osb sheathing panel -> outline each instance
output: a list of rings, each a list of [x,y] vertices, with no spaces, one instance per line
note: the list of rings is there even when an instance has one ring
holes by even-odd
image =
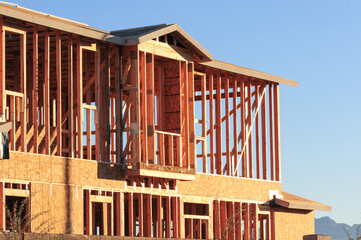
[[[196,174],[196,181],[180,182],[178,186],[178,191],[180,194],[187,195],[204,196],[218,198],[228,198],[244,200],[265,201],[269,201],[269,190],[281,190],[281,183],[275,182],[241,178],[220,176],[215,175],[201,174]]]
[[[67,232],[67,226],[71,226],[71,233],[83,234],[83,200],[81,195],[81,191],[76,192],[76,188],[72,186],[52,184],[34,183],[31,184],[31,202],[32,216],[40,215],[34,218],[31,223],[33,232],[43,232],[49,227],[51,233],[62,233]]]
[[[302,240],[304,235],[314,234],[315,230],[314,221],[314,211],[295,210],[279,209],[275,209],[274,218],[275,216],[275,232],[278,240],[287,240],[291,239],[296,240]]]
[[[108,174],[101,170],[102,175],[105,175],[104,179],[102,178],[98,178],[98,164],[96,161],[73,159],[63,157],[49,156],[38,154],[11,152],[9,160],[0,160],[0,179],[22,180],[39,182],[58,183],[64,184],[65,183],[87,187],[88,186],[93,186],[107,188],[113,188],[120,189],[124,187],[123,181],[115,180],[116,179],[108,176],[121,174]]]

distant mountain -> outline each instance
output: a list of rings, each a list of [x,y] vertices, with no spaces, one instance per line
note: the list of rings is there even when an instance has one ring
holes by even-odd
[[[322,218],[315,219],[315,233],[318,234],[323,234],[328,235],[332,237],[332,240],[348,240],[344,230],[343,230],[342,226],[344,226],[352,235],[355,239],[357,227],[359,225],[355,224],[352,227],[346,224],[340,223],[336,223],[335,221],[328,217],[320,217]]]

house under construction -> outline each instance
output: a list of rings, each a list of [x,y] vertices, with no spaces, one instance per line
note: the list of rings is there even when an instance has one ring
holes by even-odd
[[[301,239],[305,234],[314,234],[314,210],[331,210],[328,206],[282,191],[281,178],[279,84],[297,86],[297,82],[257,71],[218,61],[178,25],[160,25],[109,32],[92,28],[84,24],[26,9],[16,5],[0,4],[0,113],[5,126],[9,126],[9,159],[0,159],[0,228],[9,229],[9,221],[6,211],[17,201],[28,199],[25,208],[28,232],[41,232],[44,222],[57,221],[51,228],[51,233],[62,233],[142,237],[204,239],[259,239],[263,240],[288,239]]]

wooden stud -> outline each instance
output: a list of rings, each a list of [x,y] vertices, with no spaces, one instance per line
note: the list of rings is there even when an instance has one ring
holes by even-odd
[[[1,61],[0,68],[1,79],[0,84],[0,114],[5,114],[6,104],[5,84],[6,80],[6,67],[5,69],[6,58],[5,53],[6,55],[5,48],[5,41],[6,37],[5,36],[5,32],[3,24],[3,18],[4,17],[0,16],[0,57]]]
[[[74,156],[74,135],[75,137],[74,130],[74,93],[73,72],[73,46],[72,37],[70,34],[67,41],[68,53],[67,52],[68,57],[67,62],[68,60],[67,66],[68,64],[68,109],[69,107],[68,114],[68,129],[69,153],[69,157],[73,158]]]
[[[172,197],[171,200],[172,222],[173,222],[172,227],[173,225],[173,236],[174,238],[178,238],[179,237],[178,220],[179,222],[178,207],[178,202],[176,197]]]
[[[100,77],[101,71],[100,60],[101,50],[99,45],[97,43],[96,49],[94,63],[95,67],[94,71],[95,81],[94,79],[95,99],[96,111],[94,114],[95,135],[95,142],[98,143],[95,147],[95,159],[99,161],[100,159],[100,147],[102,143],[101,144],[100,131],[100,124],[99,124],[101,113],[101,109],[102,109],[100,105],[101,103],[101,92],[100,83],[101,79]]]
[[[114,193],[114,197],[115,207],[114,205],[115,211],[115,217],[114,215],[115,221],[115,228],[114,235],[116,236],[120,236],[121,234],[121,215],[120,207],[122,203],[121,200],[121,196],[120,198],[121,193],[120,192],[116,192]]]
[[[27,126],[27,122],[28,122],[26,118],[27,114],[27,94],[26,96],[27,91],[26,86],[27,86],[26,65],[26,32],[24,32],[24,34],[20,36],[20,72],[21,91],[23,94],[22,103],[21,124],[21,151],[23,152],[27,151],[26,144]],[[0,58],[1,60],[1,55]]]
[[[128,223],[129,221],[128,227],[129,225],[128,230],[129,236],[133,236],[134,225],[133,210],[133,194],[132,192],[127,194],[128,196]]]
[[[139,76],[140,86],[140,110],[142,118],[141,122],[142,126],[139,127],[142,129],[141,142],[143,143],[141,144],[142,150],[143,155],[142,156],[141,162],[146,162],[148,165],[148,134],[147,123],[148,119],[147,102],[147,81],[146,72],[147,74],[146,67],[146,53],[142,51],[139,51],[139,64],[140,72]]]
[[[242,240],[242,203],[238,202],[236,202],[234,203],[235,213],[235,222],[236,220],[235,229],[235,238],[238,239]]]
[[[244,211],[243,217],[244,221],[244,239],[250,239],[251,235],[250,227],[251,229],[250,220],[250,213],[249,204],[247,203],[242,203],[243,206],[242,207]]]
[[[260,140],[259,135],[260,137],[259,124],[259,112],[255,117],[255,125],[256,143],[256,178],[259,179],[260,179],[261,176],[260,173],[261,166],[260,161]],[[259,104],[259,87],[256,83],[255,91],[256,91],[255,101],[255,105],[258,106]]]
[[[229,78],[227,74],[224,79],[225,97],[225,107],[226,125],[226,166],[229,166],[225,169],[227,170],[227,175],[231,176],[231,169],[232,165],[231,163],[230,144],[230,124],[229,101]]]
[[[139,230],[138,235],[139,233],[139,237],[143,237],[143,221],[144,217],[143,212],[143,194],[141,193],[136,194],[138,195],[138,216]]]
[[[49,31],[47,30],[45,31],[44,42],[44,74],[44,106],[44,115],[45,123],[44,121],[45,132],[45,136],[44,140],[45,144],[45,154],[49,155],[50,151],[50,109],[49,94],[50,88],[49,90],[50,73],[49,69],[50,65],[50,44]],[[59,142],[57,145],[57,150],[61,149]],[[61,125],[60,126],[58,122],[58,129],[59,129]],[[58,55],[56,55],[56,60],[58,59]],[[61,116],[57,113],[57,117]],[[58,85],[58,80],[57,83]],[[57,137],[58,139],[58,134]]]
[[[253,239],[259,239],[258,222],[258,208],[257,204],[253,204],[251,205],[252,209],[252,219]]]
[[[84,190],[85,204],[85,232],[83,232],[87,235],[90,235],[92,232],[90,221],[91,212],[90,211],[91,207],[90,198],[90,190]]]
[[[221,106],[221,77],[219,73],[216,78],[216,84],[217,82],[216,89],[216,126],[217,124],[216,131],[216,167],[217,174],[222,174],[222,139],[221,114],[222,113]]]
[[[171,226],[171,215],[170,196],[166,196],[165,199],[165,207],[166,215],[165,213],[166,219],[166,233],[165,237],[168,238],[170,238],[171,229],[170,224]]]
[[[215,173],[214,154],[214,120],[213,112],[214,114],[213,105],[213,98],[214,100],[213,93],[213,75],[211,72],[209,75],[209,109],[210,121],[209,119],[210,125],[210,162],[211,174],[213,174]]]
[[[245,107],[245,87],[244,80],[243,78],[240,85],[241,99],[241,145],[243,150],[245,148],[244,145],[247,142],[245,141],[246,135],[246,130]],[[242,167],[242,177],[248,177],[247,172],[248,172],[245,154],[244,153],[241,157]],[[236,167],[235,165],[236,169],[238,167],[238,163]]]
[[[80,37],[77,40],[77,82],[76,80],[77,86],[77,148],[78,146],[77,152],[78,150],[77,158],[83,158],[83,105],[83,94],[82,90],[83,86],[83,75],[82,56],[83,56]]]
[[[268,231],[270,235],[270,239],[272,240],[276,240],[275,227],[275,219],[274,210],[272,207],[270,210],[270,224],[268,225],[270,229],[270,231]]]
[[[209,169],[208,170],[207,157],[207,140],[206,142],[207,134],[207,115],[206,111],[207,107],[206,102],[206,77],[207,76],[203,75],[201,77],[201,81],[202,101],[202,136],[205,140],[202,143],[202,153],[203,173],[208,173]]]
[[[156,157],[155,148],[155,140],[156,142],[155,135],[155,102],[154,90],[155,92],[154,85],[154,55],[150,53],[146,54],[146,86],[147,92],[146,90],[147,102],[146,106],[147,110],[147,127],[146,125],[148,136],[147,135],[148,149],[148,156],[147,161],[152,164],[155,163],[155,155]]]
[[[235,170],[238,159],[238,134],[237,123],[238,119],[237,112],[237,102],[238,88],[237,84],[238,80],[235,76],[234,78],[233,85],[233,142],[234,140],[233,147],[233,158],[232,175],[234,176],[238,176],[238,170],[237,172],[233,171]]]
[[[249,79],[249,82],[247,87],[248,89],[248,105],[247,107],[248,111],[247,120],[248,124],[248,128],[247,132],[249,135],[248,139],[246,139],[246,140],[248,144],[248,161],[249,159],[248,168],[248,174],[249,178],[253,178],[253,171],[252,148],[252,130],[251,126],[252,120],[252,102],[251,79]]]
[[[186,89],[187,97],[187,105],[188,129],[187,133],[188,137],[187,138],[189,143],[188,148],[189,150],[188,155],[189,161],[188,159],[189,164],[188,169],[189,167],[196,170],[196,155],[195,134],[195,125],[194,120],[195,116],[194,109],[194,64],[192,63],[188,63],[187,66],[187,80],[186,78],[188,89]]]
[[[62,85],[61,83],[62,79],[61,74],[62,70],[61,63],[61,43],[60,34],[58,31],[56,34],[56,71],[57,91],[57,116],[56,114],[57,120],[57,154],[58,156],[62,156],[62,91]]]
[[[267,179],[268,172],[267,171],[267,138],[266,133],[267,135],[266,124],[266,97],[263,97],[261,103],[261,115],[262,133],[262,156],[263,168],[262,166],[263,172],[263,179]],[[264,91],[265,87],[266,86],[262,85],[262,92]]]
[[[122,73],[121,67],[122,61],[120,49],[119,47],[116,48],[115,59],[115,92],[115,104],[116,132],[116,163],[122,163],[123,165],[122,153],[123,155],[123,141],[122,132],[123,128],[121,118],[122,120],[122,112],[123,94]]]
[[[33,77],[32,82],[33,86],[32,91],[32,113],[33,133],[33,153],[38,153],[38,35],[37,28],[35,25],[33,28],[33,38],[32,36],[33,44]]]
[[[110,109],[110,48],[108,43],[106,46],[106,59],[105,78],[105,82],[104,80],[105,86],[105,107],[104,105],[105,114],[103,111],[102,116],[104,113],[104,122],[102,122],[103,127],[104,125],[105,143],[105,159],[103,156],[101,160],[104,161],[109,162],[110,160]]]
[[[274,100],[274,124],[275,140],[275,169],[276,181],[281,181],[281,169],[280,142],[280,124],[279,99],[279,84],[274,84],[273,88],[274,94],[273,92]]]
[[[0,182],[0,200],[1,198],[0,205],[0,229],[4,229],[5,228],[4,223],[6,222],[5,217],[6,214],[5,213],[4,215],[5,211],[3,203],[4,204],[3,198],[4,200],[4,187],[3,182]],[[0,24],[2,25],[1,21]]]
[[[273,125],[273,101],[272,96],[273,98],[272,89],[272,84],[268,84],[268,88],[269,92],[268,97],[269,95],[269,123],[270,143],[269,147],[270,151],[270,168],[271,180],[274,180],[274,165],[275,167],[274,160],[274,150]]]
[[[139,65],[138,61],[139,59],[139,51],[136,49],[130,52],[131,58],[131,69],[132,67],[131,76],[131,84],[136,90],[131,92],[130,94],[132,98],[132,104],[130,112],[130,122],[131,134],[133,135],[132,146],[132,152],[131,156],[134,162],[140,162],[141,160],[140,138],[139,130],[140,116],[140,108],[139,104],[140,96]]]
[[[161,196],[157,196],[156,198],[157,202],[157,225],[158,223],[157,228],[158,226],[157,232],[157,236],[158,238],[162,238],[163,236],[163,230],[162,207],[162,198]]]

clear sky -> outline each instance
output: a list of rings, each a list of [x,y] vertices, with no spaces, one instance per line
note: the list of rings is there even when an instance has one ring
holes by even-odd
[[[282,168],[283,190],[333,206],[333,212],[316,212],[316,217],[328,215],[337,221],[352,224],[361,222],[361,53],[361,0],[291,0],[235,1],[219,0],[147,1],[95,0],[77,1],[22,0],[17,2],[21,6],[62,17],[86,23],[90,26],[106,30],[113,30],[164,23],[177,23],[213,55],[215,59],[224,61],[291,79],[299,82],[299,87],[280,86]]]

